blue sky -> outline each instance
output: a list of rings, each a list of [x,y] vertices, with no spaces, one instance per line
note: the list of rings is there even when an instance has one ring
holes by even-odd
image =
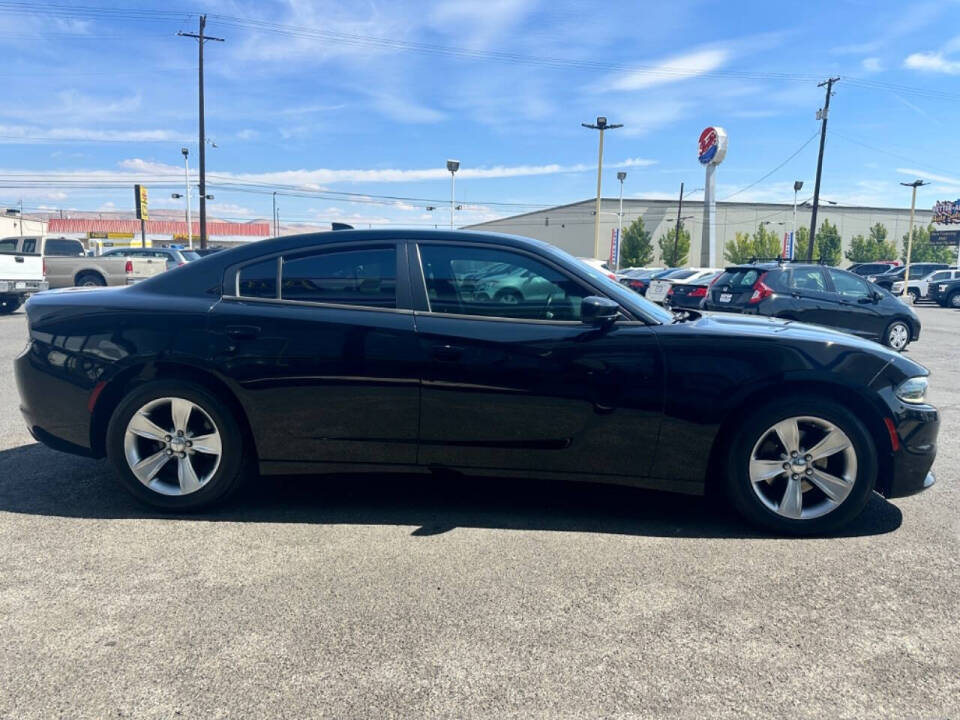
[[[196,30],[198,12],[210,13],[207,32],[227,39],[207,46],[207,133],[218,145],[207,152],[214,216],[239,219],[271,216],[271,188],[290,185],[325,197],[279,197],[284,221],[414,224],[447,223],[447,208],[425,209],[449,198],[448,156],[462,161],[457,184],[458,224],[591,197],[595,193],[596,133],[579,126],[601,114],[626,127],[606,134],[604,195],[616,196],[616,170],[627,170],[626,196],[675,197],[681,181],[700,188],[704,175],[696,159],[696,139],[705,125],[722,125],[729,134],[729,153],[718,173],[719,199],[791,201],[793,179],[802,179],[812,193],[817,147],[815,113],[824,100],[817,82],[831,75],[842,76],[832,101],[822,196],[842,203],[905,206],[910,197],[899,181],[927,178],[918,205],[960,196],[954,127],[960,110],[960,35],[955,29],[960,2],[883,2],[855,0],[798,4],[762,2],[579,3],[559,0],[285,1],[123,4],[92,0],[82,8],[2,1],[5,102],[0,105],[0,185],[37,181],[41,186],[0,188],[0,204],[89,210],[130,209],[133,193],[124,186],[141,180],[152,188],[152,207],[183,208],[159,182],[182,179],[181,145],[190,146],[192,169],[196,168],[196,43],[175,33]],[[358,193],[351,202],[330,196],[336,192]],[[796,152],[781,169],[756,182]]]

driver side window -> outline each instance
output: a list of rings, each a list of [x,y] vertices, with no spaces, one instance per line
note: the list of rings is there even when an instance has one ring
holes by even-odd
[[[499,249],[423,244],[419,249],[431,312],[536,320],[580,321],[582,299],[591,294],[564,274],[524,254]]]

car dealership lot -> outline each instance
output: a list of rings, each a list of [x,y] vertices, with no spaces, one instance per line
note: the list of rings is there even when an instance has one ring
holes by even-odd
[[[455,478],[269,479],[217,512],[182,519],[142,509],[113,481],[108,464],[54,453],[32,441],[19,418],[11,361],[25,344],[24,312],[0,318],[0,660],[0,717],[327,716],[751,716],[955,716],[960,714],[960,628],[960,489],[960,312],[920,305],[923,333],[908,354],[934,371],[930,398],[944,412],[935,489],[890,503],[876,497],[842,538],[772,539],[747,528],[736,516],[701,500],[612,487]]]

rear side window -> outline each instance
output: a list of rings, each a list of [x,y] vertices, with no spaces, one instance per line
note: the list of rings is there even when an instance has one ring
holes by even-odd
[[[791,284],[791,288],[819,292],[827,292],[827,286],[826,279],[823,270],[816,268],[799,268],[793,270],[792,275]]]
[[[17,249],[18,238],[7,238],[0,240],[0,253],[15,253]]]
[[[239,271],[238,280],[238,294],[243,297],[266,298],[277,298],[277,280],[278,258],[273,258],[268,260],[245,266]]]
[[[370,248],[326,252],[302,257],[284,258],[282,269],[281,299],[290,300],[384,308],[396,308],[396,249],[392,246],[388,248]]]
[[[47,256],[65,256],[69,257],[82,256],[86,253],[81,242],[62,238],[53,238],[46,241],[45,252]]]

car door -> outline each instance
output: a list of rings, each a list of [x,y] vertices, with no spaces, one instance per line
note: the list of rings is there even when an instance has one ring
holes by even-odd
[[[421,241],[410,257],[418,339],[423,357],[419,449],[420,464],[545,474],[582,473],[641,477],[648,474],[654,456],[661,417],[663,373],[661,356],[655,333],[641,322],[623,320],[604,330],[579,322],[582,298],[600,293],[587,282],[545,259],[516,248]],[[507,275],[535,275],[538,295],[502,301],[487,291],[500,280],[473,281],[499,262],[508,267]]]
[[[80,258],[85,257],[85,251],[81,242],[66,238],[47,238],[43,240],[42,253],[45,258],[65,257]],[[74,273],[77,263],[52,261],[46,263],[46,276],[51,288],[68,287],[74,285]]]
[[[835,292],[838,298],[839,304],[834,325],[848,332],[865,337],[876,338],[881,336],[888,322],[887,316],[883,314],[877,302],[875,292],[867,282],[852,273],[830,267],[828,272]]]
[[[273,463],[276,471],[301,471],[319,463],[415,464],[419,406],[418,349],[406,280],[405,258],[396,243],[374,243],[334,244],[295,250],[231,268],[226,275],[223,296],[210,313],[211,355],[217,371],[234,385],[254,428],[261,463]]]
[[[835,325],[838,300],[831,292],[826,274],[822,267],[808,266],[791,268],[789,283],[790,290],[793,301],[788,311],[791,318],[801,322],[824,325]]]

